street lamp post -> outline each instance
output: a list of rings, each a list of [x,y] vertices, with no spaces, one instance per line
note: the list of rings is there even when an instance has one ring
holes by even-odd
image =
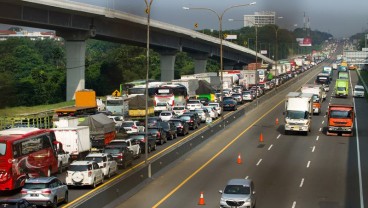
[[[222,27],[222,20],[225,13],[229,10],[233,8],[249,6],[257,4],[255,3],[257,2],[253,2],[248,4],[243,4],[235,5],[228,7],[225,9],[224,9],[222,13],[219,13],[212,9],[204,7],[190,7],[192,8],[187,7],[183,7],[184,10],[205,10],[213,12],[217,17],[219,22],[219,29],[220,49],[220,74],[221,84],[220,89],[221,97],[221,102],[223,102],[223,46]],[[222,122],[224,122],[224,118],[223,114],[221,114],[221,118]],[[222,125],[225,127],[225,124]]]
[[[148,86],[150,63],[149,55],[150,47],[150,18],[151,6],[153,2],[153,0],[144,0],[146,5],[146,9],[145,11],[147,15],[147,31],[146,50],[146,78],[145,97],[145,139],[146,137],[145,146],[145,164],[148,165],[148,178],[151,178],[151,165],[148,160],[148,125],[148,97],[149,99],[148,92]]]

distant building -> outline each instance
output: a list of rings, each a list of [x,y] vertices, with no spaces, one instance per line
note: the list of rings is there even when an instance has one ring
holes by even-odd
[[[3,41],[8,39],[9,38],[20,37],[24,37],[29,38],[32,40],[37,40],[52,39],[60,41],[62,39],[56,35],[54,31],[36,32],[29,32],[19,27],[12,27],[7,30],[0,30],[0,41]]]
[[[244,15],[244,27],[251,27],[255,25],[259,27],[261,27],[270,24],[275,24],[275,18],[276,14],[275,12],[267,11],[263,11],[261,12],[255,12],[254,15]]]

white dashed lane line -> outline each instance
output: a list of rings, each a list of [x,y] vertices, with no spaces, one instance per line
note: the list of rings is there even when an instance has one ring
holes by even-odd
[[[256,165],[259,166],[259,165],[262,161],[262,159],[260,159],[257,163]]]
[[[268,151],[269,149],[270,151],[273,146],[273,144],[271,144],[268,149]]]
[[[315,150],[315,146],[313,146],[312,151],[313,153]]]
[[[310,166],[311,161],[308,161],[307,166],[305,167],[309,168]]]
[[[292,205],[292,208],[295,208],[296,206],[296,201],[294,201]]]
[[[323,125],[325,121],[322,121],[322,123]]]
[[[278,138],[282,135],[280,134],[279,134],[276,139],[280,139]]]
[[[317,142],[319,140],[319,136],[317,136],[316,139]]]
[[[318,130],[321,131],[323,129],[321,128]]]
[[[304,182],[304,178],[302,178],[300,184],[299,188],[300,187],[301,188],[303,186]]]

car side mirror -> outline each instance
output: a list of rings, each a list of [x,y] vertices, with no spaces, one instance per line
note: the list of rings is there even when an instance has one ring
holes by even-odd
[[[220,191],[218,192],[222,194],[224,192],[222,190],[218,190]]]
[[[254,196],[256,193],[256,191],[251,192],[253,193]]]

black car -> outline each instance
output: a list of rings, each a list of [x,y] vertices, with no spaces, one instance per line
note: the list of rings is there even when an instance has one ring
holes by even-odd
[[[177,130],[177,134],[184,136],[185,135],[189,133],[189,124],[186,122],[180,119],[170,119],[169,122],[174,124],[176,126]]]
[[[156,126],[158,122],[162,122],[162,119],[158,116],[154,116],[152,117],[148,117],[148,123],[147,127],[150,128],[150,127],[154,127]]]
[[[130,138],[134,141],[138,141],[141,148],[143,154],[145,151],[145,144],[147,140],[145,136],[147,135],[144,133],[136,133],[138,134],[133,134],[128,138]],[[150,134],[148,134],[148,153],[157,149],[156,142],[156,137],[154,137]]]
[[[167,138],[167,139],[172,140],[176,138],[177,138],[177,131],[176,127],[173,123],[165,122],[159,122],[158,125],[159,127],[163,127],[162,128],[166,134]]]
[[[167,142],[167,136],[163,129],[163,128],[157,126],[155,127],[150,127],[147,129],[148,133],[156,139],[156,143],[162,145]]]
[[[182,115],[177,118],[187,123],[189,127],[189,128],[193,130],[198,128],[198,124],[195,119],[194,115],[186,114],[187,115]]]
[[[198,126],[200,126],[201,122],[201,118],[199,117],[198,113],[193,111],[188,111],[190,112],[186,112],[182,115],[193,115],[194,117],[194,121],[196,121]]]
[[[21,198],[16,198],[18,199],[4,199],[0,200],[0,207],[3,208],[36,208],[37,206],[29,202],[25,199]]]
[[[130,150],[127,146],[119,145],[106,145],[103,151],[104,153],[108,153],[112,155],[117,164],[123,168],[125,168],[129,165],[131,166],[133,162],[134,158],[134,154],[132,150]]]
[[[226,110],[233,110],[233,111],[237,110],[237,101],[233,100],[225,100],[223,103],[223,109]]]

